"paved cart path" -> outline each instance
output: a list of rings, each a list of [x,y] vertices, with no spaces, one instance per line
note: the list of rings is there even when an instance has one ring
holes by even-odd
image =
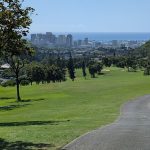
[[[134,101],[129,102],[124,105],[121,110],[121,114],[118,120],[111,124],[102,128],[95,130],[80,137],[64,147],[63,150],[150,150],[150,95],[146,95],[146,96],[140,98]]]

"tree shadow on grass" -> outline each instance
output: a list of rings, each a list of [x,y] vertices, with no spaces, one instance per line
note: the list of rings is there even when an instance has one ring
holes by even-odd
[[[9,142],[5,140],[0,138],[0,150],[46,150],[51,147],[55,147],[55,145],[51,144],[37,143],[36,144],[31,142],[15,141],[17,142]]]
[[[24,107],[30,105],[28,104],[22,104],[24,105],[17,104],[13,104],[15,105],[2,106],[0,106],[0,111],[7,111],[14,110],[15,109]]]
[[[22,102],[28,102],[41,101],[46,100],[44,98],[41,98],[37,99],[25,99],[24,101],[24,98],[21,102],[20,100],[20,104]],[[15,97],[0,97],[0,100],[4,100],[17,99]]]
[[[46,100],[44,98],[41,98],[37,99],[30,99],[22,100],[21,103],[30,102],[41,101]]]
[[[29,126],[33,125],[31,126],[36,125],[59,125],[61,123],[68,122],[71,120],[68,120],[64,121],[32,121],[18,122],[8,122],[0,123],[0,127],[6,127],[21,126]]]
[[[14,97],[0,97],[0,100],[5,100],[16,99]]]
[[[107,74],[102,72],[97,75],[103,75]]]
[[[31,102],[42,101],[46,99],[41,98],[39,99],[31,99],[23,100],[20,102],[15,103],[17,102],[11,102],[12,105],[4,106],[0,106],[0,111],[10,111],[15,109],[24,107],[32,104],[29,103]],[[6,98],[8,97],[1,97],[0,100],[3,99],[4,100],[8,99],[6,100],[10,99],[14,99],[10,97]],[[28,104],[23,104],[26,103]]]

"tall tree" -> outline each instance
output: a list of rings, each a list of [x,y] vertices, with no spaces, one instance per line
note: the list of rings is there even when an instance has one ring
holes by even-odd
[[[86,80],[87,73],[86,72],[86,65],[84,60],[82,63],[82,70],[83,76]]]
[[[95,78],[95,74],[97,73],[97,68],[95,67],[97,67],[94,63],[93,65],[89,65],[89,72],[92,78]]]
[[[99,62],[96,64],[96,67],[98,75],[100,75],[103,68],[103,64]]]
[[[44,83],[45,77],[46,76],[44,70],[43,66],[39,64],[35,64],[32,69],[32,73],[33,81],[37,82],[36,83],[36,84],[40,84],[40,82]]]
[[[71,54],[70,52],[70,57],[68,63],[68,69],[69,75],[72,81],[74,81],[75,77],[75,71],[73,59]]]
[[[34,9],[30,7],[23,8],[22,4],[23,2],[23,0],[0,0],[0,53],[2,57],[3,58],[10,64],[11,68],[11,69],[14,73],[16,78],[17,96],[17,101],[21,101],[20,93],[19,88],[20,83],[19,79],[19,75],[20,71],[24,66],[24,61],[29,54],[31,54],[31,50],[29,44],[28,46],[27,41],[22,37],[26,36],[29,31],[29,27],[32,22],[32,21],[29,15],[33,13]]]
[[[103,63],[106,67],[110,67],[112,64],[111,59],[107,57],[104,57],[102,61],[103,61]]]

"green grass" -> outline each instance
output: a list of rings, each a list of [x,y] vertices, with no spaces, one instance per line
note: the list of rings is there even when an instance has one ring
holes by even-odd
[[[137,97],[150,93],[150,77],[144,76],[142,72],[130,73],[126,72],[121,69],[114,68],[110,68],[111,72],[106,72],[105,75],[99,76],[98,78],[92,79],[89,76],[86,80],[81,77],[81,70],[77,74],[78,78],[73,82],[69,80],[63,83],[59,83],[42,85],[36,85],[24,87],[21,87],[21,95],[25,101],[29,99],[32,101],[27,101],[23,103],[15,103],[15,87],[4,88],[0,87],[0,98],[1,96],[0,105],[0,137],[10,143],[18,141],[26,142],[52,144],[52,146],[46,149],[54,150],[59,148],[81,135],[87,132],[112,122],[116,119],[119,114],[120,106],[125,102],[136,98]],[[7,108],[1,106],[11,106]],[[4,99],[8,97],[11,99]],[[33,122],[35,121],[41,121],[39,122]],[[16,124],[12,123],[16,121]]]

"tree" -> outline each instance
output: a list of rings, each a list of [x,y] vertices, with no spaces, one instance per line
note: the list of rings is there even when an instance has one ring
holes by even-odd
[[[84,60],[82,63],[82,70],[83,76],[86,80],[87,73],[86,75],[86,65]]]
[[[35,64],[32,69],[32,75],[33,79],[31,79],[37,83],[35,84],[40,84],[40,82],[44,83],[45,77],[45,72],[43,66],[39,64]]]
[[[148,65],[146,66],[144,71],[144,75],[150,75],[150,64],[146,64]]]
[[[70,57],[68,63],[68,69],[69,75],[72,80],[73,82],[75,78],[75,71],[73,59],[71,54],[70,52]]]
[[[103,68],[103,64],[99,62],[96,64],[96,67],[98,75],[100,75]]]
[[[26,64],[25,68],[27,79],[30,83],[32,86],[32,84],[34,80],[33,67],[34,69],[35,63],[33,62],[29,64]]]
[[[20,83],[19,79],[19,75],[24,66],[24,61],[28,55],[30,55],[32,50],[31,49],[27,42],[23,37],[26,36],[29,31],[29,27],[32,22],[32,21],[29,15],[33,13],[34,9],[30,7],[23,8],[22,6],[23,0],[0,0],[0,56],[2,56],[2,58],[10,64],[12,72],[15,74],[17,91],[17,101],[21,101],[20,93],[19,88]]]
[[[103,61],[103,63],[106,67],[110,67],[112,63],[111,59],[107,57],[104,57],[102,61]]]
[[[137,69],[137,59],[134,57],[128,57],[126,61],[126,67],[128,68],[128,72],[132,71],[136,71]]]
[[[97,73],[97,68],[95,67],[97,67],[94,63],[93,65],[89,65],[89,73],[90,73],[92,78],[95,78],[95,74]]]

